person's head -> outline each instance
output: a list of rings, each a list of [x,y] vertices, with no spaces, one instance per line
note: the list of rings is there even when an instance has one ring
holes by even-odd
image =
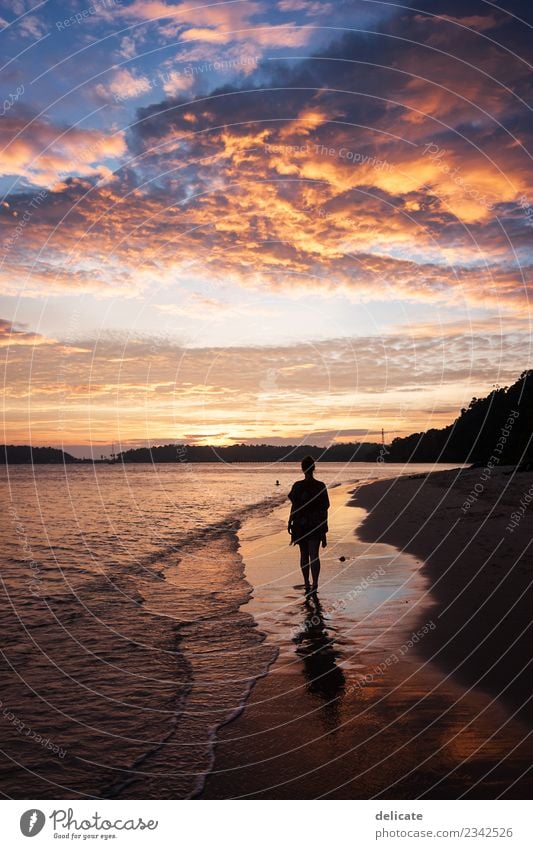
[[[308,455],[309,456],[304,457],[301,462],[301,466],[302,470],[305,475],[312,475],[315,470],[315,462],[312,456]]]

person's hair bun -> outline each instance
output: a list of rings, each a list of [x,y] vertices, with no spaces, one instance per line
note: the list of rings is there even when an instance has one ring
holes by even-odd
[[[302,459],[301,464],[302,471],[305,473],[315,470],[315,462],[312,456],[308,455]]]

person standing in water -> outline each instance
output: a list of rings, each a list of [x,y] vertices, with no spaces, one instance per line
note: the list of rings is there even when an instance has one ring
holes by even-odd
[[[327,515],[330,504],[326,486],[323,482],[314,479],[315,464],[314,460],[310,455],[302,460],[301,467],[304,474],[304,479],[295,482],[288,496],[291,502],[291,511],[288,524],[288,531],[291,535],[291,544],[298,544],[300,551],[300,564],[304,580],[306,593],[317,591],[320,568],[319,550],[321,542],[324,548],[327,544],[326,535],[328,531]],[[309,579],[310,572],[312,579],[312,588]]]

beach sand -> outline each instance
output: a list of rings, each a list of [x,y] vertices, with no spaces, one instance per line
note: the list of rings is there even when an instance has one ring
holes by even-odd
[[[515,713],[533,725],[532,649],[533,579],[533,502],[530,510],[524,498],[533,487],[533,473],[501,469],[486,477],[483,469],[475,468],[455,472],[448,471],[378,483],[359,488],[353,503],[371,511],[358,532],[365,541],[385,541],[424,560],[424,571],[438,607],[439,626],[424,643],[423,651],[468,686],[476,685],[499,697]],[[511,527],[513,514],[518,517],[517,526]]]
[[[486,688],[472,687],[468,680],[451,673],[452,660],[431,659],[445,632],[441,628],[443,596],[430,585],[437,563],[433,556],[426,567],[427,548],[412,540],[432,502],[428,492],[441,491],[456,473],[439,473],[426,477],[377,482],[359,487],[353,501],[354,486],[332,488],[329,545],[323,552],[319,610],[304,598],[296,549],[288,546],[286,505],[271,512],[266,529],[264,519],[247,522],[239,534],[247,578],[255,590],[245,611],[252,613],[269,644],[276,647],[279,655],[266,676],[258,681],[241,715],[219,731],[213,770],[207,780],[201,798],[497,798],[522,798],[531,795],[529,724],[511,717],[511,709]],[[433,528],[433,541],[444,539],[451,511],[441,510]],[[418,491],[419,506],[407,495]],[[478,583],[474,604],[481,604]],[[471,649],[462,640],[463,656]],[[460,477],[460,487],[467,486],[466,478]],[[473,558],[468,573],[476,572]],[[455,491],[454,504],[462,496]]]

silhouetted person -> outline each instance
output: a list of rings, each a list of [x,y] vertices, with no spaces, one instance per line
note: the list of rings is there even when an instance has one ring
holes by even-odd
[[[288,530],[291,535],[291,544],[298,544],[300,549],[300,563],[303,575],[306,592],[317,592],[320,569],[319,550],[320,542],[324,548],[327,544],[326,535],[328,530],[327,519],[327,514],[330,503],[325,484],[314,478],[315,464],[313,457],[307,456],[302,460],[301,467],[305,475],[304,479],[295,482],[288,496],[292,505],[288,525]],[[311,589],[309,581],[310,571],[313,583]]]

